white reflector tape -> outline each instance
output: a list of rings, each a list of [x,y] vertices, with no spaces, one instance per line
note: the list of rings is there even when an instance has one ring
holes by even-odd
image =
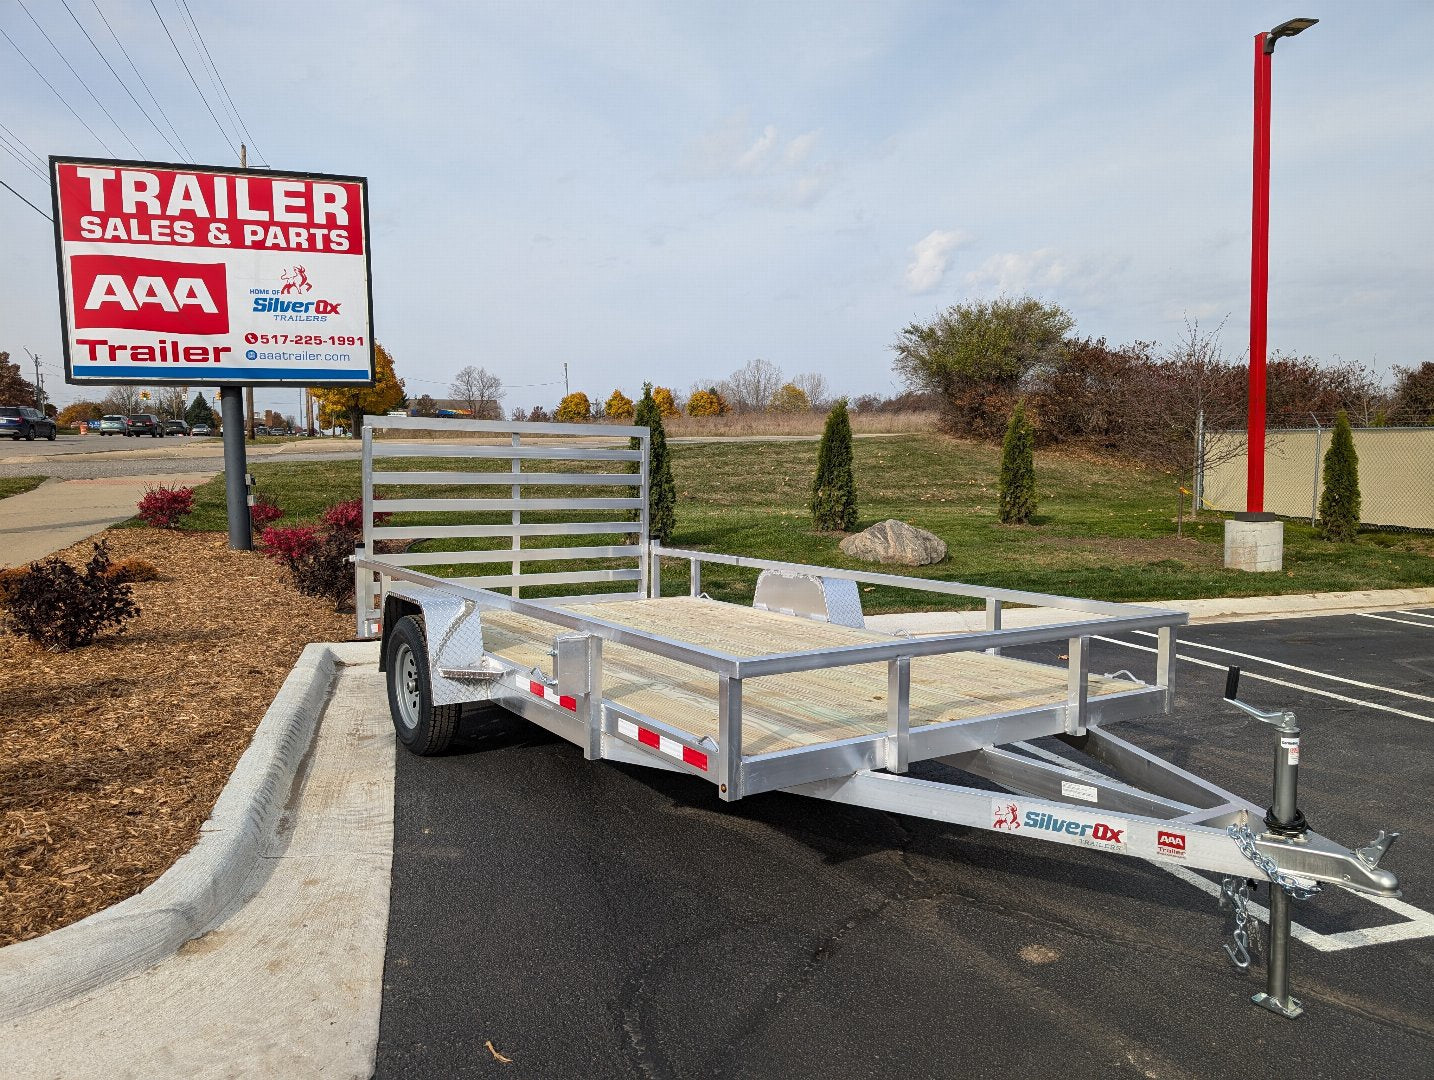
[[[708,755],[687,747],[676,741],[651,730],[642,727],[628,719],[619,716],[618,721],[618,733],[704,772],[708,770]]]

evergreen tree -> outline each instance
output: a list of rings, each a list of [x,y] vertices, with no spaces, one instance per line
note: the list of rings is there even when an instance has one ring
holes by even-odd
[[[816,529],[832,531],[851,531],[857,522],[857,502],[854,478],[851,431],[846,399],[842,398],[829,412],[819,446],[817,470],[812,487],[809,506]]]
[[[217,417],[202,392],[197,392],[195,398],[186,409],[184,418],[191,427],[201,424],[209,425],[212,429],[218,426]]]
[[[1024,415],[1024,401],[1018,401],[1012,412],[1004,439],[999,481],[1000,521],[1005,524],[1028,524],[1035,513],[1037,505],[1033,458],[1033,432]]]
[[[1342,409],[1337,416],[1331,443],[1323,464],[1323,490],[1319,503],[1319,533],[1322,538],[1335,541],[1354,541],[1359,527],[1361,500],[1358,481],[1358,460],[1347,415]]]
[[[650,431],[649,472],[649,537],[664,545],[669,543],[675,527],[675,509],[676,495],[670,459],[660,407],[654,397],[652,383],[644,383],[643,395],[636,406],[632,422],[637,426],[647,426]],[[630,441],[632,449],[640,449],[640,440],[635,438]]]

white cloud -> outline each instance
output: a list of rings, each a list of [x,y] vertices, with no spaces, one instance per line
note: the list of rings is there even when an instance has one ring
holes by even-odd
[[[969,287],[1003,295],[1039,294],[1058,289],[1063,293],[1076,295],[1088,300],[1102,297],[1105,285],[1123,264],[1123,260],[1114,261],[1083,256],[1072,256],[1053,248],[1043,248],[1028,252],[1009,252],[992,255],[974,270],[965,275],[964,280]]]
[[[948,269],[951,253],[972,243],[974,238],[960,231],[934,230],[912,247],[913,260],[906,270],[905,279],[908,290],[914,293],[930,292],[940,285]]]
[[[685,171],[686,179],[707,180],[731,180],[739,185],[738,197],[755,204],[777,207],[806,207],[815,203],[826,193],[834,170],[830,162],[816,157],[819,132],[812,130],[787,138],[774,124],[768,124],[755,132],[747,119],[740,115],[723,121],[690,144]]]

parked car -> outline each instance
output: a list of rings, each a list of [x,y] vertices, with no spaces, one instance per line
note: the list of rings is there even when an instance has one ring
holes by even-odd
[[[210,436],[212,431],[209,425],[201,423],[195,425],[191,430],[191,434],[195,436]]]
[[[147,435],[153,438],[163,437],[165,433],[162,420],[154,414],[141,413],[129,415],[129,427],[125,434],[137,437]]]
[[[179,419],[170,419],[162,421],[163,434],[170,435],[177,435],[186,436],[190,434],[190,428],[186,421]]]
[[[50,441],[55,441],[57,429],[56,422],[34,408],[22,406],[0,406],[0,434],[9,434],[16,442],[23,438],[33,441],[36,437],[41,435]]]
[[[102,436],[113,435],[129,435],[129,421],[128,417],[118,414],[104,415],[99,423],[99,432]]]

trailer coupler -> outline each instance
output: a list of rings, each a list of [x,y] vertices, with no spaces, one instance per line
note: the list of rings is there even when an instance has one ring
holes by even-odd
[[[1267,989],[1252,996],[1253,1003],[1290,1020],[1303,1014],[1302,1003],[1290,994],[1289,945],[1291,930],[1291,900],[1307,900],[1321,890],[1320,879],[1360,891],[1387,896],[1399,896],[1398,877],[1377,865],[1400,834],[1381,831],[1372,842],[1352,852],[1310,833],[1307,822],[1296,801],[1301,732],[1292,710],[1262,710],[1237,699],[1240,668],[1229,668],[1224,699],[1253,718],[1276,727],[1280,739],[1276,749],[1272,802],[1264,818],[1265,832],[1257,838],[1244,818],[1226,828],[1242,854],[1272,883],[1269,912],[1270,940],[1266,963]],[[1250,968],[1249,938],[1248,881],[1227,877],[1221,886],[1220,906],[1234,911],[1233,946],[1223,947],[1233,964],[1242,971]],[[1300,876],[1301,869],[1313,873],[1310,877]]]

